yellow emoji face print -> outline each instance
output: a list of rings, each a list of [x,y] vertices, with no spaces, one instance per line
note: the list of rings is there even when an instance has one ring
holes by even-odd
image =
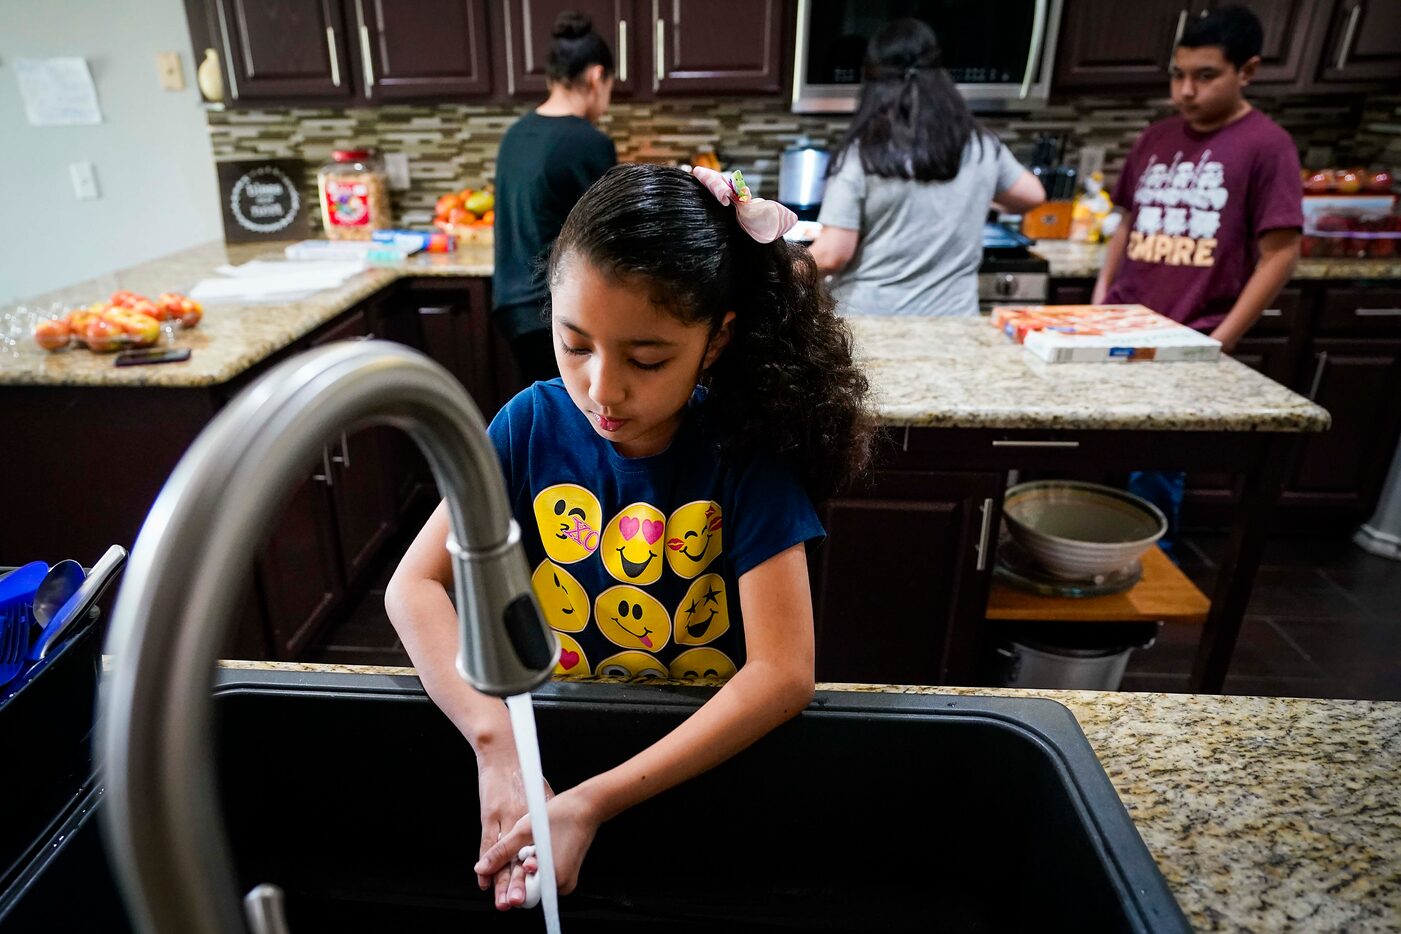
[[[575,563],[593,554],[599,547],[603,511],[595,495],[580,486],[572,484],[558,484],[542,490],[535,498],[533,508],[543,546],[549,558],[561,564]]]
[[[705,574],[693,582],[674,613],[674,640],[679,645],[703,645],[713,641],[729,629],[728,602],[723,579],[717,574]]]
[[[668,674],[661,662],[647,653],[638,651],[625,651],[609,657],[600,662],[595,674],[600,676],[621,677],[625,678],[642,677],[665,678]]]
[[[602,537],[601,548],[604,566],[614,578],[625,583],[644,585],[656,582],[662,574],[665,518],[659,510],[647,503],[634,503],[621,510],[608,524]]]
[[[733,676],[738,670],[728,656],[717,650],[709,648],[696,648],[683,652],[675,658],[670,667],[669,675],[678,680],[724,680]]]
[[[667,521],[666,532],[666,560],[675,574],[686,579],[694,578],[706,569],[722,551],[721,512],[719,504],[712,501],[697,501],[682,506],[675,510]]]
[[[670,643],[671,622],[667,612],[660,602],[645,592],[631,586],[614,586],[602,592],[595,600],[594,613],[600,631],[612,642],[625,648],[656,652]]]
[[[565,634],[556,632],[556,636],[561,646],[559,657],[553,673],[556,676],[586,676],[591,673],[588,660],[582,648],[573,638]]]
[[[532,588],[550,626],[557,631],[572,632],[583,631],[590,618],[590,603],[586,592],[576,579],[561,567],[546,559],[537,567],[532,576]]]

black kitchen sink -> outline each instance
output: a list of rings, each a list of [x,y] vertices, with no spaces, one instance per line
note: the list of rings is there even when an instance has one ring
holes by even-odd
[[[590,851],[577,892],[562,899],[562,926],[568,931],[987,931],[1072,929],[1083,931],[1188,931],[1189,927],[1071,714],[1047,700],[824,692],[802,716],[713,771],[605,824]],[[269,881],[284,887],[292,932],[543,931],[540,912],[497,914],[472,874],[480,836],[472,751],[411,678],[348,674],[223,671],[218,690],[220,776],[241,890]],[[545,773],[556,789],[566,788],[640,750],[679,723],[709,695],[701,689],[552,683],[536,695]],[[118,931],[125,928],[89,809],[58,829],[65,839],[0,910],[0,932],[23,929]],[[101,807],[98,788],[87,803]]]

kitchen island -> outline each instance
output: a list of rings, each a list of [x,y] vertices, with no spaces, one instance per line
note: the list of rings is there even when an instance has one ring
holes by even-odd
[[[875,414],[883,429],[876,471],[867,484],[820,507],[829,538],[812,560],[819,647],[818,672],[827,681],[976,684],[991,636],[984,622],[1003,492],[1011,470],[1120,472],[1135,469],[1217,470],[1243,476],[1244,488],[1193,673],[1195,690],[1220,690],[1234,645],[1284,465],[1299,436],[1328,427],[1327,411],[1230,359],[1208,364],[1042,365],[980,320],[883,318],[851,319],[861,361],[872,381]],[[130,545],[156,493],[185,447],[223,404],[273,362],[324,341],[378,336],[420,347],[450,368],[489,414],[510,394],[508,356],[486,324],[489,258],[480,251],[422,258],[361,273],[340,287],[285,306],[211,306],[199,328],[179,336],[196,350],[189,363],[122,369],[83,350],[49,356],[34,346],[0,362],[0,384],[10,404],[0,407],[0,427],[10,437],[52,439],[25,462],[8,458],[0,479],[24,489],[35,475],[75,478],[76,495],[19,498],[0,541],[0,560],[58,559],[60,547],[98,553],[113,541]],[[322,462],[292,499],[249,588],[264,620],[241,651],[252,657],[294,658],[364,574],[424,493],[429,478],[402,439],[379,428],[328,440]],[[253,258],[269,248],[212,245],[118,274],[107,286],[149,291],[187,286],[219,265]],[[92,282],[55,298],[86,302],[102,294]],[[880,638],[871,638],[870,619],[883,626]]]
[[[1387,931],[1401,924],[1401,807],[1392,791],[1395,777],[1401,770],[1401,704],[1276,698],[819,684],[819,690],[1049,698],[1071,709],[1192,926],[1200,931]],[[414,669],[225,661],[227,669],[351,673],[371,683],[383,678],[416,683]]]

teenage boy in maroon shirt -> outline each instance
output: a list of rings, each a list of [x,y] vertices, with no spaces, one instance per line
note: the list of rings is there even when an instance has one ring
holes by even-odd
[[[1111,241],[1093,295],[1094,302],[1140,303],[1221,341],[1229,353],[1291,276],[1299,254],[1302,190],[1296,145],[1287,132],[1251,106],[1242,94],[1260,64],[1262,28],[1254,14],[1241,7],[1225,7],[1192,22],[1183,32],[1171,65],[1171,95],[1178,114],[1147,127],[1133,146],[1111,197],[1124,218]],[[1165,548],[1170,554],[1185,480],[1181,473],[1144,472],[1132,475],[1129,488],[1163,508],[1171,526]]]

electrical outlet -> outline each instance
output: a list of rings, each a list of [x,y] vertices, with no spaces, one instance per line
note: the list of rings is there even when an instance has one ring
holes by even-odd
[[[407,153],[399,152],[384,153],[384,161],[390,189],[397,191],[407,190],[410,186],[410,177]]]
[[[185,81],[179,53],[173,51],[158,53],[156,57],[158,71],[161,87],[168,91],[180,91],[185,89]]]
[[[100,199],[100,194],[94,166],[91,162],[70,163],[69,168],[75,195],[78,201]]]
[[[1102,146],[1084,146],[1079,150],[1078,179],[1088,179],[1095,171],[1102,171],[1106,155],[1106,148]]]

